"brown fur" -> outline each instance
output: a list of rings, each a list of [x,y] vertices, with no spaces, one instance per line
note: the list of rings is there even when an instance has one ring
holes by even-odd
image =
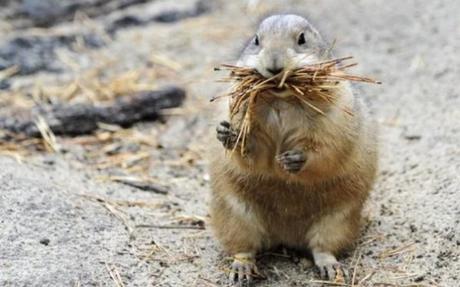
[[[239,253],[254,253],[262,249],[281,244],[294,247],[315,249],[336,254],[350,246],[359,234],[361,211],[373,183],[377,164],[377,151],[374,133],[360,104],[355,98],[346,82],[337,93],[338,100],[334,105],[324,104],[320,106],[327,115],[321,115],[305,106],[279,99],[258,102],[255,124],[248,141],[248,155],[242,156],[237,148],[234,152],[224,150],[220,145],[212,153],[213,159],[211,164],[212,190],[210,207],[211,223],[217,237],[227,252],[233,255]],[[300,149],[306,152],[307,160],[303,169],[295,174],[288,173],[277,163],[275,156],[292,149]],[[353,110],[353,115],[347,114],[344,109]],[[237,129],[237,122],[231,124]]]

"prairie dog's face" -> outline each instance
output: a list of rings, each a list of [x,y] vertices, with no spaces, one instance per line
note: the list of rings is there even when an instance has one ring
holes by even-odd
[[[243,52],[238,62],[238,66],[243,66],[255,68],[259,73],[268,78],[281,72],[285,69],[292,69],[316,62],[321,58],[322,54],[325,50],[325,44],[318,32],[311,25],[305,18],[295,15],[275,15],[269,17],[262,21],[255,36],[251,40]]]

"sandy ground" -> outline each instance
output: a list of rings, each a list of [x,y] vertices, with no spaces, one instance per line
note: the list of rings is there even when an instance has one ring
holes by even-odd
[[[167,112],[165,123],[150,123],[135,128],[156,135],[157,147],[151,150],[152,161],[146,172],[153,178],[168,186],[170,191],[167,195],[155,194],[102,180],[103,172],[79,160],[83,153],[76,146],[67,146],[65,137],[57,140],[71,151],[66,153],[35,153],[19,162],[9,156],[0,156],[0,286],[222,286],[225,282],[224,274],[228,261],[208,229],[199,229],[201,219],[206,217],[209,187],[206,163],[206,142],[214,139],[207,136],[214,128],[209,120],[213,107],[207,100],[224,89],[214,81],[220,76],[212,72],[213,65],[234,60],[262,14],[272,11],[295,11],[307,15],[329,39],[337,39],[337,55],[354,55],[360,64],[356,72],[374,76],[385,83],[381,86],[359,86],[356,92],[366,100],[380,126],[381,154],[379,178],[365,212],[367,224],[357,249],[341,259],[356,272],[356,286],[392,286],[459,286],[460,262],[460,89],[457,83],[460,73],[460,32],[458,22],[460,1],[398,1],[394,0],[356,1],[288,1],[252,2],[214,0],[210,12],[169,24],[151,22],[118,31],[112,41],[103,48],[70,54],[76,63],[87,67],[95,64],[91,60],[97,53],[115,55],[120,70],[144,65],[155,53],[179,63],[170,77],[162,77],[158,83],[175,82],[187,88],[188,99],[183,109]],[[258,282],[256,286],[316,286],[317,275],[307,259],[280,250],[280,254],[261,254],[260,267],[269,279]],[[38,78],[45,83],[69,79],[74,72],[66,70],[60,73],[44,72],[16,77],[11,80],[11,86],[27,85]],[[126,9],[135,13],[154,13],[164,1],[155,1]],[[16,32],[3,21],[0,28],[6,30],[5,39]],[[105,23],[119,11],[95,19],[95,23]],[[75,29],[70,23],[62,23],[52,29]],[[179,5],[192,5],[194,1],[185,1]]]

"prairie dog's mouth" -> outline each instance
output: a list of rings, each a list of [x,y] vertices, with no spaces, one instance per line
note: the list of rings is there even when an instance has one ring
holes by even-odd
[[[290,96],[291,94],[288,88],[284,87],[280,88],[276,87],[277,88],[270,89],[270,93],[277,97],[283,98],[284,97]]]

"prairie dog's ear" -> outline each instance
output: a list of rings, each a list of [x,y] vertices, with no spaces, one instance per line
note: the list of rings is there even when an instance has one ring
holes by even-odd
[[[323,39],[318,30],[316,29],[311,25],[309,25],[306,32],[309,33],[310,37],[311,37],[317,42],[323,42]]]

